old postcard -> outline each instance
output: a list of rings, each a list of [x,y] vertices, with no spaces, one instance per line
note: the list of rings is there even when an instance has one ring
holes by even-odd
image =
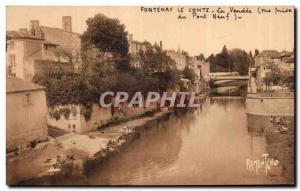
[[[6,6],[6,184],[16,186],[31,185],[170,185],[295,185],[295,110],[295,42],[295,9],[291,6],[121,6]]]

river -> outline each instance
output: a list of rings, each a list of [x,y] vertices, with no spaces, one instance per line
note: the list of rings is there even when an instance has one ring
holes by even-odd
[[[261,159],[261,155],[266,153],[265,147],[266,147],[265,137],[254,132],[250,132],[247,127],[247,116],[245,112],[245,100],[240,98],[207,98],[202,100],[200,109],[192,111],[180,112],[173,114],[166,120],[160,121],[157,126],[148,128],[142,131],[137,139],[123,151],[89,170],[85,179],[78,182],[73,180],[71,184],[106,185],[217,185],[227,184],[231,185],[242,184],[269,184],[280,183],[277,177],[271,177],[262,169],[257,172],[247,170],[246,159]]]
[[[146,129],[142,132],[140,137],[125,150],[104,163],[89,170],[85,183],[93,185],[103,184],[116,185],[162,185],[170,185],[223,184],[273,184],[279,180],[270,177],[262,169],[258,174],[253,171],[248,171],[246,163],[246,159],[261,159],[261,155],[266,153],[265,146],[265,137],[256,135],[256,134],[248,131],[244,100],[239,98],[208,98],[202,101],[201,106],[198,110],[174,114],[170,116],[168,120],[160,121],[157,126]]]

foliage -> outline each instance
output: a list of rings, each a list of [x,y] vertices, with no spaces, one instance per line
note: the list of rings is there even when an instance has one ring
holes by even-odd
[[[92,113],[92,108],[90,107],[86,107],[83,112],[83,115],[85,119],[85,121],[89,121],[91,117]]]
[[[197,76],[194,72],[193,70],[188,67],[185,67],[183,71],[182,72],[183,79],[184,78],[191,80],[193,83],[196,79],[196,75]]]
[[[272,85],[279,85],[283,86],[284,85],[288,85],[293,84],[294,80],[294,75],[289,71],[285,70],[281,70],[278,65],[273,63],[269,63],[267,66],[268,72],[266,72],[266,77],[265,75],[264,82],[267,87],[268,87]]]
[[[47,103],[49,107],[53,107],[57,105],[64,105],[72,103],[73,104],[80,104],[85,105],[92,100],[98,99],[90,90],[89,84],[85,81],[84,81],[80,75],[65,75],[60,77],[56,76],[49,76],[45,74],[38,74],[40,75],[35,75],[33,81],[45,87],[46,87],[46,91]]]
[[[65,118],[65,119],[69,119],[70,114],[71,110],[68,108],[62,108],[61,111],[62,113]]]
[[[249,65],[253,67],[255,64],[255,57],[254,59],[253,55],[251,51],[249,51],[249,61],[250,59]]]
[[[250,58],[248,54],[243,50],[239,49],[232,49],[234,50],[230,50],[229,55],[229,62],[232,68],[232,71],[236,71],[240,73],[239,74],[243,75],[247,75],[248,74],[248,70],[250,62]]]
[[[180,78],[179,71],[169,68],[165,70],[166,71],[155,73],[154,76],[159,80],[158,89],[162,91],[165,91],[170,88],[172,89],[176,87],[180,82]]]
[[[257,49],[255,49],[255,52],[254,57],[258,56],[259,54],[259,50]]]
[[[267,87],[269,87],[271,85],[278,85],[281,77],[281,72],[278,66],[279,65],[272,64],[274,63],[269,63],[267,66],[268,71],[265,76],[264,81]]]
[[[210,70],[213,72],[230,72],[235,71],[239,72],[240,75],[247,75],[248,73],[248,68],[250,63],[255,61],[243,50],[239,49],[235,49],[228,51],[225,45],[224,46],[222,50],[222,51],[214,56],[213,54],[209,56],[206,60],[211,63],[210,64]]]
[[[104,52],[110,52],[118,54],[125,55],[127,54],[128,50],[127,32],[125,30],[125,26],[117,19],[108,18],[108,17],[102,14],[98,14],[93,17],[94,18],[88,18],[86,22],[88,26],[87,30],[83,33],[82,38],[84,42],[84,44],[93,44],[98,48]]]
[[[101,14],[97,14],[92,18],[88,18],[87,23],[88,27],[82,36],[82,47],[81,57],[82,63],[80,72],[69,75],[64,73],[51,75],[45,73],[35,75],[33,81],[45,87],[48,106],[52,108],[59,105],[76,104],[84,106],[84,110],[83,114],[88,121],[92,110],[92,104],[98,103],[100,95],[107,91],[127,91],[131,93],[138,91],[146,92],[149,91],[163,91],[169,88],[175,87],[179,83],[180,79],[179,73],[176,68],[175,62],[161,50],[158,45],[152,47],[150,43],[146,41],[142,43],[148,48],[145,52],[141,51],[138,58],[144,63],[141,69],[135,69],[130,66],[131,57],[128,53],[128,48],[127,33],[124,25],[120,24],[119,20],[109,18]],[[61,111],[60,114],[62,114],[67,118],[72,111]],[[53,115],[59,120],[57,112]],[[71,60],[73,55],[69,54]]]
[[[61,115],[60,114],[58,110],[54,110],[52,114],[54,115],[52,115],[54,119],[55,117],[55,120],[59,120]]]

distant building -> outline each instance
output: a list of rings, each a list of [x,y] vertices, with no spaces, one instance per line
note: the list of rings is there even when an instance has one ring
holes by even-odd
[[[187,57],[183,52],[178,49],[177,51],[173,50],[166,50],[166,55],[170,57],[171,59],[175,61],[176,65],[176,68],[181,71],[187,66]]]
[[[129,38],[128,41],[129,45],[129,49],[128,53],[132,55],[136,55],[140,53],[141,52],[147,52],[145,51],[149,48],[151,48],[151,44],[148,42],[140,42],[133,39],[133,34],[129,34]]]
[[[147,50],[153,49],[151,43],[144,41],[145,42],[140,42],[133,39],[133,34],[129,34],[129,38],[128,41],[129,45],[129,49],[128,53],[131,55],[131,59],[130,63],[131,67],[136,68],[141,68],[144,63],[143,62],[142,57],[141,59],[141,54],[145,54]]]
[[[260,53],[260,54],[255,57],[255,67],[263,67],[267,65],[269,63],[271,63],[275,61],[276,60],[280,59],[280,52],[279,52],[275,50],[265,50]]]
[[[192,65],[194,66],[194,71],[198,77],[199,80],[205,80],[203,81],[208,82],[210,78],[209,79],[210,67],[210,63],[206,61],[203,59],[199,59],[194,57],[192,61]]]
[[[269,64],[274,64],[278,66],[280,70],[284,70],[290,72],[292,76],[294,72],[294,53],[285,51],[280,52],[275,50],[265,50],[255,57],[255,63],[254,67],[250,69],[250,78],[256,77],[255,78],[258,88],[260,88],[261,89],[264,85],[264,80],[266,76],[270,71]]]
[[[284,70],[287,70],[292,72],[293,74],[294,70],[295,59],[294,56],[294,52],[282,51],[280,54],[280,59],[278,63],[280,68]]]
[[[38,85],[31,82],[26,81],[13,77],[8,77],[6,80],[6,149],[10,151],[16,149],[20,147],[25,147],[35,142],[46,140],[48,135],[47,128],[47,109],[45,91],[44,87]]]
[[[188,57],[187,60],[187,65],[196,75],[196,79],[193,83],[197,85],[195,86],[194,87],[194,91],[196,91],[198,92],[207,90],[208,86],[207,87],[210,77],[209,79],[210,68],[210,64],[203,59],[201,59],[198,57]]]

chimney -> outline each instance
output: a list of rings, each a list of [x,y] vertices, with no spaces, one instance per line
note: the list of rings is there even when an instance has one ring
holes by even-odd
[[[30,21],[31,27],[31,29],[37,29],[39,26],[39,20],[32,20]]]
[[[62,24],[63,30],[67,31],[72,32],[72,21],[71,16],[63,16],[62,19]]]
[[[27,28],[21,28],[20,27],[19,32],[24,35],[28,35],[28,33]]]
[[[38,34],[36,34],[39,27],[39,20],[31,20],[30,23],[30,29],[31,35],[35,36]]]
[[[129,34],[129,40],[132,41],[133,41],[133,34]]]

